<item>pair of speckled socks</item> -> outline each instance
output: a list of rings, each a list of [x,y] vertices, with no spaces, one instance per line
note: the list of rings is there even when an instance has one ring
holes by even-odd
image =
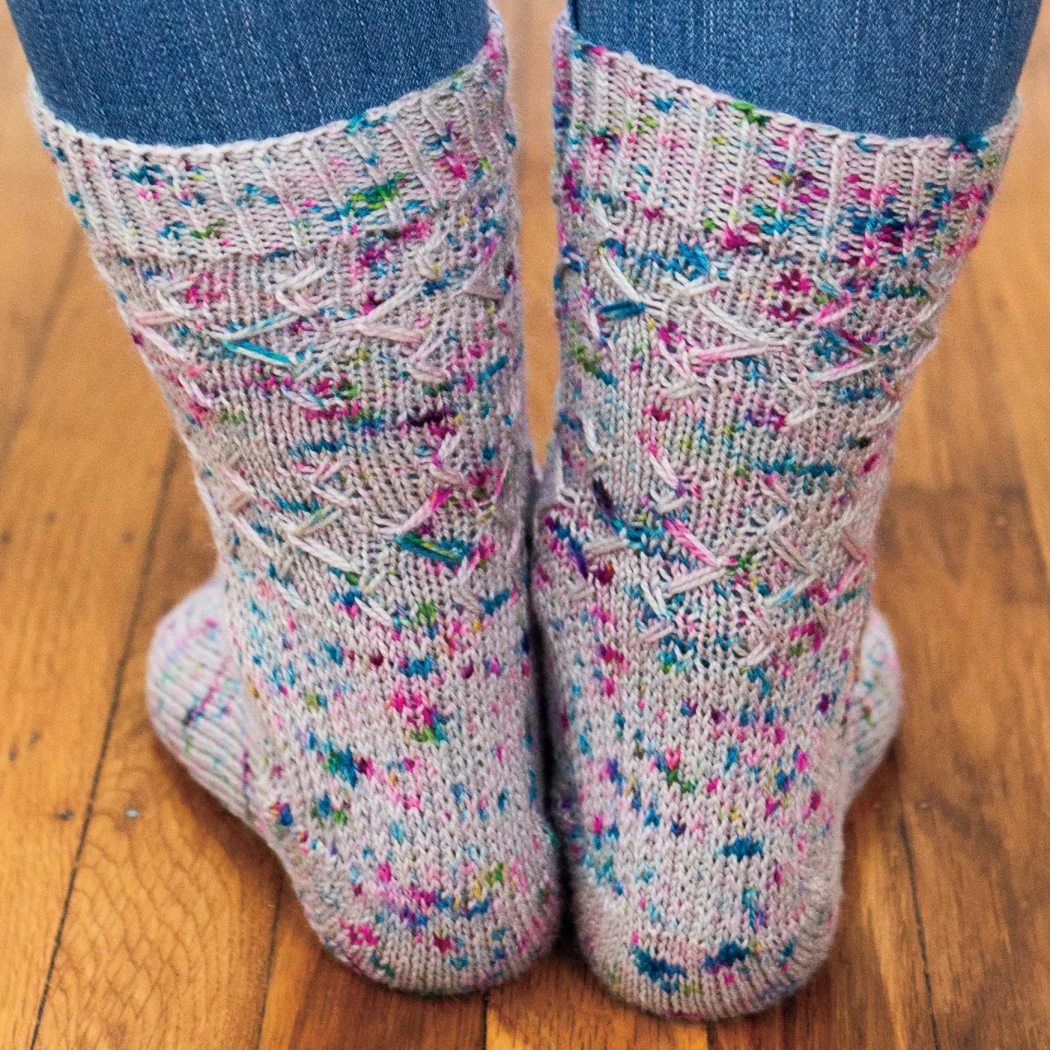
[[[35,97],[36,121],[140,352],[163,388],[193,463],[220,554],[217,576],[161,622],[151,652],[148,691],[156,731],[193,776],[262,835],[286,866],[309,918],[328,948],[365,975],[410,990],[459,993],[511,978],[547,948],[559,923],[557,844],[544,812],[527,611],[530,585],[546,644],[556,758],[554,815],[571,865],[574,914],[585,956],[613,992],[656,1012],[713,1017],[756,1010],[788,992],[822,961],[834,931],[845,808],[892,738],[900,698],[891,636],[870,605],[873,536],[901,404],[960,264],[976,237],[1005,156],[1013,118],[978,141],[870,139],[760,111],[585,43],[563,22],[556,39],[562,369],[559,419],[533,523],[536,557],[529,566],[526,509],[533,472],[524,421],[520,300],[505,51],[497,22],[476,61],[447,81],[353,120],[267,142],[176,148],[102,140],[71,128]]]

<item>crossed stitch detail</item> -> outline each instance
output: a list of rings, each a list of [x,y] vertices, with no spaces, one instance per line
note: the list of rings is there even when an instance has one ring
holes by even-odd
[[[680,520],[666,516],[688,504],[690,488],[662,449],[651,443],[646,447],[654,473],[670,491],[655,494],[655,506],[672,538],[702,565],[673,577],[662,565],[639,585],[641,595],[660,623],[645,632],[644,639],[654,645],[688,623],[669,612],[664,599],[710,586],[725,578],[764,536],[766,548],[795,570],[796,576],[779,591],[765,599],[757,612],[748,616],[763,638],[738,658],[744,670],[762,662],[777,646],[776,637],[790,632],[790,621],[762,631],[759,623],[823,576],[822,568],[807,558],[787,533],[796,516],[787,507],[790,498],[774,477],[759,478],[763,490],[780,504],[775,513],[727,549],[716,552],[707,549]],[[667,296],[643,295],[627,277],[606,244],[617,233],[598,201],[590,204],[600,230],[591,251],[603,273],[625,298],[595,311],[586,294],[581,297],[582,323],[597,343],[602,337],[602,324],[617,325],[643,311],[665,320],[675,304],[690,303],[697,316],[732,336],[735,341],[709,347],[689,346],[684,354],[674,355],[657,339],[656,353],[669,364],[669,372],[661,377],[665,396],[681,401],[718,385],[715,376],[696,377],[691,366],[705,366],[743,358],[764,358],[776,367],[788,343],[782,336],[771,337],[722,311],[709,297],[720,288],[720,281],[702,278],[681,284]],[[886,359],[854,352],[852,360],[816,372],[807,370],[785,382],[796,403],[784,412],[785,428],[790,431],[820,412],[820,389],[830,383],[886,366]],[[806,544],[829,550],[829,540],[843,549],[855,565],[838,581],[838,591],[855,586],[871,560],[851,531],[860,494],[847,512],[824,532],[806,531]],[[908,361],[895,371],[902,385],[906,385],[932,346],[945,299],[931,293],[931,301],[911,320],[912,350]],[[584,441],[598,467],[606,460],[592,416],[579,412]],[[900,415],[901,394],[882,383],[891,404],[864,427],[876,433]],[[552,501],[571,509],[583,506],[584,496],[567,488],[558,470]],[[588,544],[587,553],[606,556],[630,548],[620,535]],[[825,325],[841,318],[849,309],[851,297],[840,289],[843,306],[823,319]],[[582,600],[591,590],[584,582],[574,590],[573,598]],[[716,484],[710,480],[700,482],[701,489]]]
[[[450,373],[429,361],[442,344],[440,338],[428,336],[439,307],[433,309],[425,327],[406,327],[396,324],[396,311],[421,296],[425,278],[420,273],[367,314],[340,317],[329,304],[306,299],[305,290],[329,274],[325,266],[316,262],[275,282],[274,296],[286,310],[234,331],[206,325],[198,330],[205,339],[290,376],[295,385],[277,384],[275,391],[305,409],[323,410],[326,403],[297,385],[323,370],[339,340],[354,335],[399,345],[414,351],[405,357],[405,370],[417,381],[436,385],[449,380]],[[385,578],[388,551],[383,548],[371,570],[315,538],[347,511],[360,511],[352,497],[328,483],[342,478],[346,460],[335,457],[316,464],[309,491],[327,505],[300,524],[268,515],[268,527],[286,546],[275,551],[244,516],[245,511],[260,500],[259,494],[238,470],[239,456],[216,466],[196,457],[199,469],[234,491],[221,509],[206,495],[211,511],[273,562],[279,581],[286,575],[292,556],[304,553],[338,570],[360,575],[363,611],[391,627],[392,616],[369,598]],[[513,458],[505,457],[487,501],[476,501],[469,478],[449,465],[461,435],[449,434],[426,464],[436,485],[425,501],[398,523],[374,516],[372,529],[387,542],[419,528],[452,499],[475,509],[479,527],[497,513]],[[200,317],[200,310],[183,307],[172,296],[192,283],[189,279],[169,285],[165,293],[157,293],[161,308],[130,315],[129,326],[146,342],[184,367],[194,360],[159,333],[156,327]],[[507,296],[492,275],[494,264],[506,258],[495,241],[483,260],[456,284],[440,291],[442,298],[466,295],[493,303],[497,314]],[[299,362],[261,344],[260,338],[312,317],[324,317],[327,339],[310,342],[311,349],[320,343],[323,352],[308,352]],[[198,403],[212,408],[217,403],[183,372],[176,380]],[[459,564],[454,582],[461,587],[480,562],[477,550]],[[440,225],[416,254],[416,260],[426,260],[446,234]],[[522,526],[516,521],[510,549],[516,552],[522,541]],[[507,414],[516,426],[522,407],[519,395]],[[291,588],[284,588],[293,604],[305,612],[306,606]]]

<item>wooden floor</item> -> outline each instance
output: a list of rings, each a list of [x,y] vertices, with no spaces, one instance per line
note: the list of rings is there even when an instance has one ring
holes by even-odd
[[[842,929],[829,965],[792,1002],[755,1020],[715,1026],[656,1022],[606,998],[567,946],[515,984],[483,996],[438,1003],[391,993],[357,978],[321,952],[273,858],[254,836],[195,787],[152,737],[142,704],[144,655],[156,619],[209,573],[213,561],[205,519],[159,396],[132,352],[23,113],[24,67],[6,11],[0,15],[0,712],[0,1049],[469,1050],[619,1050],[798,1050],[1050,1048],[1050,264],[1050,11],[1042,20],[1022,83],[1026,112],[1009,171],[983,240],[959,281],[943,333],[907,411],[881,538],[879,598],[900,639],[909,702],[900,740],[850,815]],[[548,195],[550,138],[546,35],[557,0],[505,0],[515,53],[521,153],[531,412],[538,448],[546,441],[556,367],[549,293],[555,237]]]

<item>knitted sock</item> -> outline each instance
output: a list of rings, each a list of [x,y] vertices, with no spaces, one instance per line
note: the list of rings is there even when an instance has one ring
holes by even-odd
[[[847,797],[848,803],[856,796],[884,757],[896,733],[899,721],[902,696],[899,664],[891,631],[880,613],[872,607],[861,641],[859,664],[853,684],[843,692],[844,705],[841,720],[844,746],[843,767],[850,781]]]
[[[213,794],[228,810],[251,825],[251,760],[245,736],[244,695],[236,659],[222,631],[221,582],[214,578],[188,596],[160,622],[153,636],[147,667],[147,698],[150,717],[158,736],[196,781]]]
[[[856,789],[884,753],[897,723],[898,691],[893,643],[882,620],[869,618],[874,534],[902,400],[932,338],[952,281],[978,233],[1003,165],[1014,117],[971,141],[878,139],[817,127],[731,99],[585,42],[563,22],[555,40],[558,165],[555,180],[563,241],[558,285],[562,346],[559,416],[536,517],[535,603],[545,635],[559,748],[556,799],[570,858],[580,942],[594,969],[615,994],[655,1012],[718,1018],[761,1009],[803,982],[825,958],[833,935],[839,899],[843,817]]]
[[[365,975],[410,990],[459,993],[511,977],[547,947],[559,924],[554,843],[541,811],[528,640],[523,512],[531,468],[523,410],[522,353],[505,53],[497,24],[475,62],[445,82],[347,122],[270,141],[181,149],[102,140],[76,131],[35,100],[38,125],[141,353],[163,388],[192,459],[220,553],[221,607],[211,586],[168,620],[154,650],[150,707],[165,739],[198,777],[235,810],[243,809],[286,866],[309,918],[329,948]],[[220,648],[220,621],[242,681],[236,684]]]

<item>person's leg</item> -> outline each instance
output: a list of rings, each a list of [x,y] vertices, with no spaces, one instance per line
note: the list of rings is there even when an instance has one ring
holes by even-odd
[[[1013,96],[1041,0],[786,0],[780,3],[755,0],[569,0],[576,27],[585,39],[615,51],[634,54],[640,61],[765,109],[852,131],[896,137],[937,134],[960,136],[981,131],[1004,115]]]
[[[158,628],[149,658],[148,695],[156,732],[196,779],[259,831],[284,862],[310,920],[330,949],[367,976],[410,990],[454,993],[487,986],[518,973],[549,944],[559,925],[555,843],[543,813],[528,628],[525,506],[532,475],[525,416],[507,60],[498,19],[475,40],[483,3],[387,3],[378,11],[348,2],[183,5],[184,20],[131,33],[113,10],[146,11],[140,0],[88,4],[104,22],[83,21],[74,59],[69,28],[85,8],[78,4],[15,5],[38,85],[33,102],[37,126],[140,352],[161,385],[190,455],[219,549],[218,578],[184,601]],[[187,88],[185,69],[208,82]]]
[[[484,0],[333,0],[285,2],[274,0],[172,0],[164,5],[143,0],[7,0],[41,94],[53,111],[76,127],[106,137],[176,145],[270,138],[347,118],[434,83],[470,61],[479,50],[489,25]]]
[[[964,42],[931,80],[922,51],[884,55],[876,69],[857,65],[875,13],[858,19],[852,34],[827,36],[839,10],[867,11],[854,0],[822,4],[827,26],[797,22],[799,5],[667,3],[646,20],[645,6],[577,0],[578,20],[596,39],[560,24],[555,51],[556,194],[563,243],[557,287],[562,346],[559,413],[536,517],[534,602],[546,641],[558,754],[554,798],[572,874],[574,912],[582,948],[596,973],[615,993],[658,1013],[718,1017],[761,1010],[809,978],[828,953],[838,912],[844,812],[893,737],[901,698],[890,630],[871,606],[875,532],[901,408],[966,253],[973,248],[1002,172],[1017,115],[1009,105],[1035,4],[988,21],[983,65]],[[690,47],[692,20],[701,9],[714,16],[703,37],[734,41],[733,59],[711,84],[712,51]],[[813,53],[781,84],[778,62]],[[796,12],[784,27],[769,25],[771,10]],[[841,40],[851,57],[843,67],[831,52]],[[763,26],[778,57],[765,65]],[[928,19],[908,31],[937,33]]]

